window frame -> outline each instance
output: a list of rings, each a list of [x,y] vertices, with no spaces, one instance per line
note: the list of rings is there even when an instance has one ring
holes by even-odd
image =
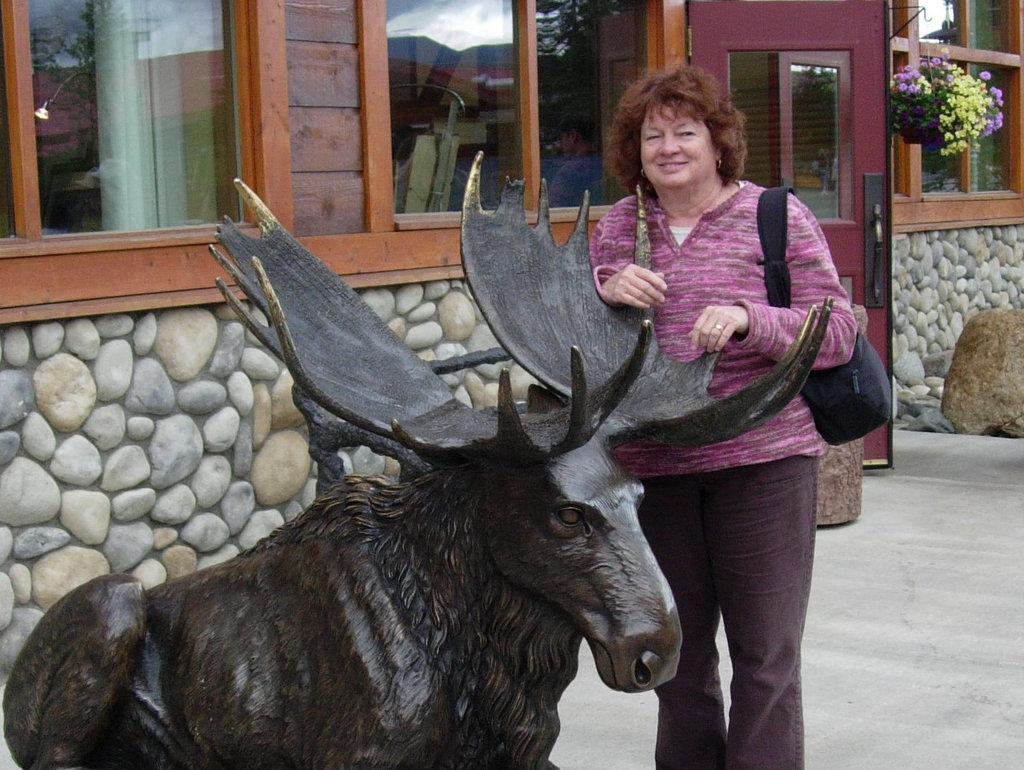
[[[953,61],[1009,70],[1004,96],[1004,125],[1001,130],[1010,134],[1006,184],[1008,189],[1001,191],[943,193],[923,193],[922,188],[921,148],[893,138],[892,155],[894,186],[892,197],[892,228],[894,232],[910,232],[925,229],[945,229],[969,226],[1019,223],[1024,217],[1024,174],[1022,170],[1022,98],[1024,94],[1024,55],[1022,29],[1024,15],[1021,0],[1009,0],[1009,52],[986,50],[924,41],[919,38],[919,22],[913,10],[907,7],[893,7],[890,65],[893,72],[906,61],[917,61],[923,56],[939,55],[945,49]],[[958,0],[964,9],[959,18],[966,20],[968,0]],[[896,187],[895,179],[906,180],[902,187]],[[961,157],[964,164],[969,162],[965,152]]]
[[[215,240],[216,224],[133,232],[108,232],[42,236],[36,150],[28,5],[20,0],[0,0],[9,112],[8,128],[11,144],[15,237],[0,240],[0,323],[156,308],[216,301],[220,296],[213,283],[220,271],[206,249]],[[263,198],[287,227],[292,219],[291,174],[287,165],[264,160],[290,156],[288,125],[279,118],[288,112],[283,2],[259,3],[232,2],[238,105],[240,174]]]

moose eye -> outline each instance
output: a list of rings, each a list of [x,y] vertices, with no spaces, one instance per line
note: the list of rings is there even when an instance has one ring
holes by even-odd
[[[584,520],[584,515],[583,510],[575,506],[564,506],[556,509],[556,515],[560,523],[568,527],[575,527],[580,525]]]

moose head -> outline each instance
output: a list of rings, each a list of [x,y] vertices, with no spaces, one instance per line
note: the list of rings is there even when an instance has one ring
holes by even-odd
[[[681,364],[661,354],[643,312],[605,307],[593,288],[587,251],[586,200],[568,243],[559,246],[551,236],[544,188],[536,228],[526,224],[521,183],[510,183],[493,213],[480,208],[478,155],[467,187],[462,224],[463,265],[477,302],[502,345],[537,381],[549,409],[523,412],[514,401],[507,371],[500,376],[497,409],[476,411],[455,400],[447,386],[385,326],[346,284],[288,234],[250,189],[237,184],[261,231],[258,238],[225,221],[218,236],[230,257],[212,249],[227,272],[269,323],[257,317],[220,281],[222,293],[255,335],[287,364],[308,417],[346,422],[417,465],[408,481],[352,476],[337,480],[305,513],[235,559],[147,591],[127,575],[95,579],[63,598],[43,618],[19,657],[5,691],[5,733],[17,761],[26,767],[179,768],[491,767],[544,768],[558,734],[557,700],[575,675],[579,642],[587,639],[604,683],[624,691],[648,690],[674,675],[681,633],[671,594],[639,528],[636,509],[643,489],[614,460],[615,445],[641,439],[691,445],[721,440],[766,421],[798,392],[820,346],[830,307],[811,313],[792,348],[772,372],[735,395],[715,401],[706,394],[715,356]],[[643,221],[638,226],[639,258],[646,242]]]

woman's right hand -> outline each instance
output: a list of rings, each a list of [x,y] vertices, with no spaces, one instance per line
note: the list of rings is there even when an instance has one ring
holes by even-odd
[[[631,263],[608,278],[602,285],[603,297],[608,304],[621,306],[626,305],[645,309],[664,302],[667,288],[663,273],[655,272]]]

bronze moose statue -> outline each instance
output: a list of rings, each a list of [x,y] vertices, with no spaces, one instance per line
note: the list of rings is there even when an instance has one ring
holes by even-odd
[[[683,364],[663,356],[641,311],[611,309],[601,302],[589,277],[586,198],[570,241],[560,246],[551,237],[544,186],[536,228],[525,223],[522,183],[507,183],[496,211],[484,211],[479,203],[479,156],[466,191],[462,224],[463,264],[474,295],[502,346],[538,380],[547,409],[522,411],[513,400],[507,371],[501,375],[497,409],[475,411],[455,400],[448,387],[379,320],[354,291],[282,229],[266,206],[242,183],[237,184],[261,231],[254,239],[226,220],[218,237],[231,258],[211,249],[270,325],[254,317],[220,281],[222,291],[256,335],[285,361],[302,393],[329,414],[416,455],[423,468],[409,479],[349,476],[337,480],[307,511],[234,559],[148,590],[126,575],[95,579],[69,593],[44,615],[15,663],[4,697],[6,739],[22,768],[270,769],[293,768],[553,768],[549,756],[559,733],[558,700],[575,675],[580,641],[587,639],[603,682],[626,692],[648,690],[674,675],[681,636],[673,599],[638,525],[636,509],[643,487],[616,464],[611,450],[622,442],[641,439],[696,445],[731,436],[765,421],[798,392],[815,358],[830,307],[811,313],[792,349],[769,375],[730,397],[714,401],[707,394],[714,356]]]

